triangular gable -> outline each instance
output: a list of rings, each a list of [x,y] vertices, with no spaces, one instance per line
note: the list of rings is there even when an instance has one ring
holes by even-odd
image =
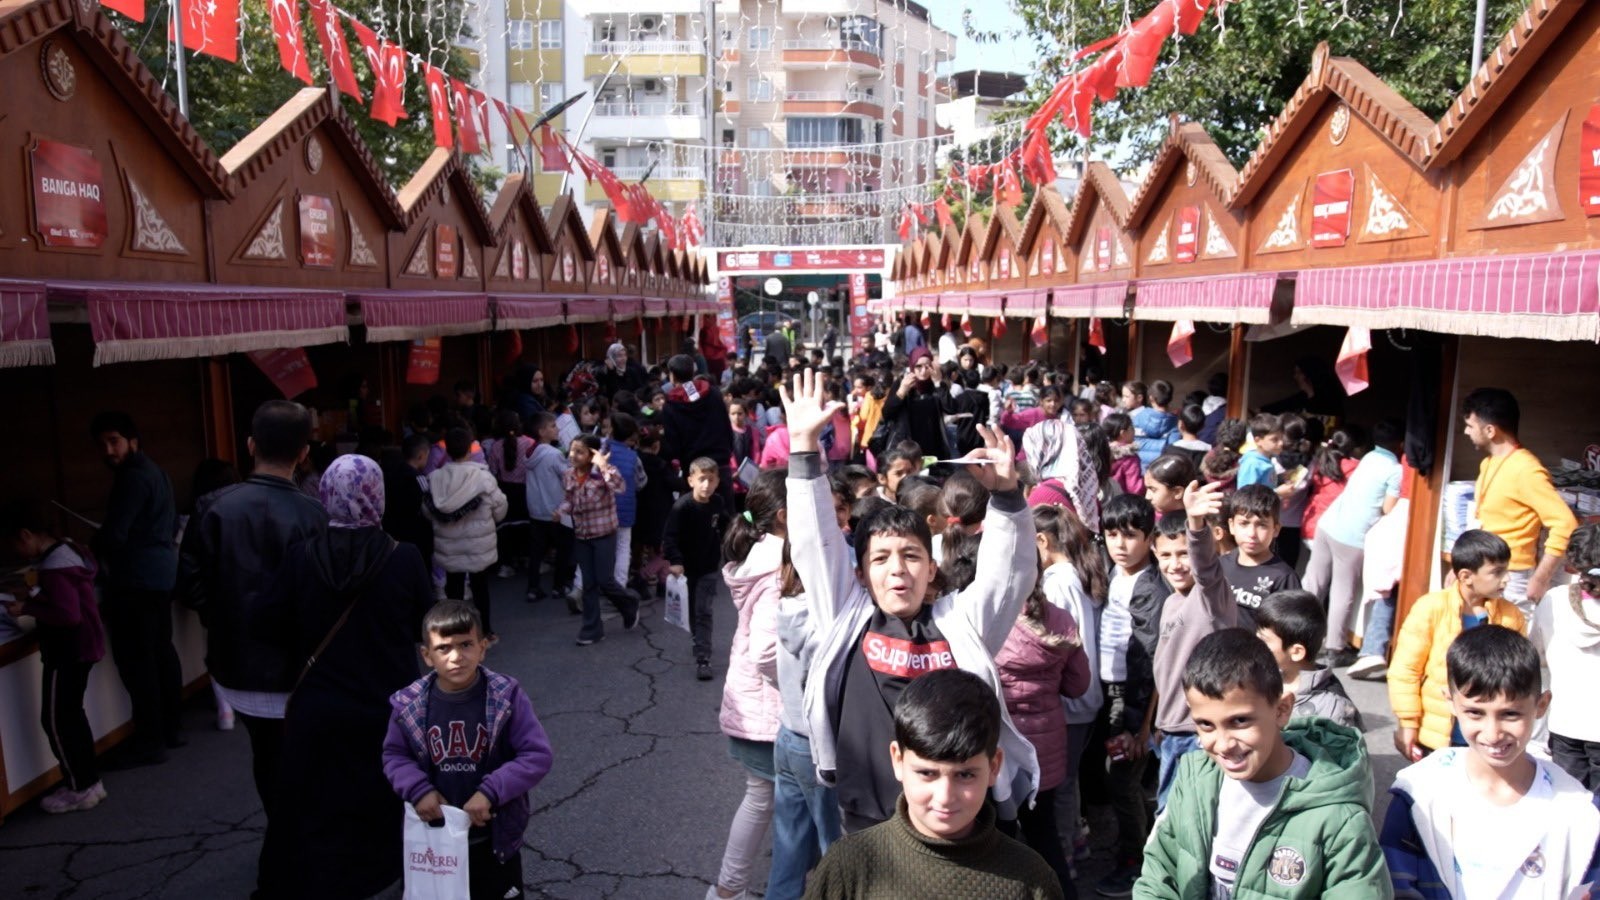
[[[644,269],[646,293],[653,296],[665,296],[666,268],[664,254],[664,245],[658,232],[651,232],[645,239],[645,259],[649,265]]]
[[[547,264],[546,283],[550,291],[588,292],[588,273],[594,258],[594,250],[576,207],[572,193],[566,193],[556,199],[546,220],[554,250]]]
[[[213,151],[192,128],[116,26],[94,4],[52,0],[0,2],[0,81],[8,93],[0,119],[0,152],[8,162],[9,189],[0,190],[0,275],[63,279],[201,282],[208,280],[209,237],[204,214],[205,202],[228,199],[232,184]]]
[[[625,261],[621,243],[616,232],[614,215],[609,208],[596,210],[588,232],[590,242],[595,252],[595,257],[591,271],[591,291],[615,293],[621,290]]]
[[[1342,101],[1346,108],[1421,170],[1434,122],[1361,64],[1349,58],[1331,56],[1326,41],[1315,49],[1310,72],[1275,120],[1268,126],[1267,133],[1242,170],[1231,205],[1237,208],[1247,206],[1291,156],[1301,136],[1316,123],[1326,103]]]
[[[453,151],[437,147],[407,184],[399,192],[397,198],[408,225],[399,242],[400,253],[391,257],[392,286],[452,291],[482,290],[485,248],[493,245],[496,234],[463,158]]]
[[[936,268],[939,272],[939,282],[943,287],[958,284],[961,276],[958,254],[961,238],[960,234],[941,234],[936,246],[937,252]]]
[[[1127,225],[1136,233],[1135,254],[1142,273],[1163,277],[1206,275],[1241,270],[1244,257],[1238,250],[1243,234],[1243,216],[1227,206],[1237,186],[1237,173],[1203,127],[1196,123],[1180,123],[1174,118],[1168,136],[1131,204]]]
[[[684,279],[684,269],[685,261],[682,249],[672,249],[665,252],[668,277],[667,293],[674,296],[681,296]]]
[[[988,280],[995,281],[1021,277],[1023,270],[1018,249],[1021,243],[1021,226],[1011,206],[996,206],[984,236],[981,257],[987,264]]]
[[[1133,248],[1126,230],[1130,208],[1126,193],[1114,172],[1104,162],[1094,161],[1089,164],[1072,203],[1068,229],[1064,237],[1068,246],[1076,249],[1078,276],[1108,273],[1129,274],[1133,267]]]
[[[987,224],[979,213],[969,212],[953,261],[958,266],[957,277],[962,284],[978,284],[986,279],[986,266],[980,252],[984,240]]]
[[[1486,57],[1467,85],[1428,134],[1423,151],[1424,164],[1430,169],[1446,165],[1458,157],[1488,123],[1496,119],[1496,113],[1551,45],[1568,32],[1567,26],[1577,14],[1588,6],[1584,0],[1532,0],[1528,7]]]
[[[394,194],[352,122],[329,89],[304,88],[221,158],[221,166],[231,176],[234,195],[222,213],[211,216],[212,233],[220,251],[217,282],[259,285],[312,286],[381,288],[387,286],[387,235],[407,222]]]
[[[488,282],[496,290],[522,292],[540,292],[544,286],[544,276],[553,246],[542,210],[529,182],[521,172],[506,177],[489,214],[495,230],[495,245],[485,253],[493,262],[488,265]]]
[[[1142,228],[1159,201],[1161,190],[1173,179],[1180,178],[1186,186],[1204,185],[1217,204],[1228,205],[1237,187],[1238,173],[1201,124],[1190,122],[1179,123],[1174,119],[1171,129],[1139,190],[1130,203],[1128,227],[1136,230]]]
[[[646,271],[649,267],[642,227],[637,223],[628,223],[624,229],[621,240],[625,268],[623,276],[623,286],[630,291],[643,291]]]
[[[1067,203],[1054,185],[1047,185],[1037,190],[1022,223],[1022,234],[1019,251],[1024,262],[1026,277],[1051,279],[1067,271],[1065,264],[1065,236],[1070,228],[1071,216]]]
[[[921,277],[924,270],[927,253],[927,241],[920,237],[907,245],[903,246],[895,261],[896,272],[895,279],[901,283],[904,289],[917,290],[923,286]]]

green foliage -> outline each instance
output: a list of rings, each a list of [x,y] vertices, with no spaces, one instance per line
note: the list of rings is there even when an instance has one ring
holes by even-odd
[[[243,0],[239,65],[190,51],[185,57],[191,123],[219,155],[237,143],[306,85],[280,66],[267,3]],[[407,71],[405,108],[410,118],[399,120],[394,128],[369,117],[368,105],[346,95],[341,100],[382,169],[396,187],[407,182],[434,148],[425,79],[420,69]],[[462,0],[445,0],[430,4],[428,20],[413,14],[400,29],[404,16],[393,3],[386,7],[378,0],[341,0],[337,6],[350,12],[381,36],[402,34],[401,42],[410,52],[424,56],[448,74],[467,83],[472,75],[469,62],[462,50],[451,43],[462,23]],[[166,36],[166,5],[150,4],[147,23],[138,23],[107,10],[138,50],[142,59],[173,96],[177,93]],[[308,6],[300,2],[302,41],[306,45],[312,75],[320,87],[331,80]],[[361,47],[347,23],[343,23],[348,48],[357,79],[369,101],[373,81]]]
[[[1438,118],[1468,80],[1476,0],[1252,0],[1230,4],[1221,19],[1209,14],[1196,35],[1168,41],[1148,87],[1122,90],[1110,103],[1095,103],[1091,149],[1124,169],[1151,160],[1165,136],[1170,113],[1203,124],[1236,167],[1244,163],[1259,141],[1263,128],[1278,114],[1307,75],[1315,46],[1326,40],[1335,56],[1349,56],[1368,68],[1429,117]],[[1154,0],[1129,0],[1129,6],[1104,0],[1012,0],[1027,31],[1039,47],[1039,64],[1029,90],[1029,110],[1035,109],[1061,77],[1072,71],[1071,56],[1077,49],[1122,30],[1125,14],[1140,18],[1154,6]],[[1523,0],[1488,0],[1486,55],[1525,7]],[[1080,140],[1057,126],[1051,130],[1057,152],[1083,146]]]

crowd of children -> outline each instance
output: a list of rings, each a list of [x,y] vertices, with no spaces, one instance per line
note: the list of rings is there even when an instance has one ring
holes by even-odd
[[[1093,888],[1103,897],[1567,897],[1593,881],[1600,827],[1600,721],[1580,697],[1600,665],[1600,526],[1578,528],[1564,548],[1576,578],[1525,608],[1504,597],[1514,550],[1496,533],[1470,528],[1451,547],[1448,587],[1416,599],[1395,630],[1395,579],[1363,582],[1365,543],[1392,521],[1406,483],[1399,423],[1380,421],[1369,431],[1290,412],[1226,418],[1224,379],[1179,399],[1168,382],[1073,385],[1068,373],[1035,364],[1011,372],[969,346],[941,366],[922,349],[850,368],[819,355],[731,368],[717,387],[686,358],[620,379],[567,378],[568,398],[523,368],[495,413],[469,403],[420,418],[386,470],[389,493],[417,501],[382,518],[391,535],[427,547],[444,600],[428,613],[420,639],[431,674],[397,694],[382,765],[397,793],[429,821],[448,803],[471,815],[475,897],[513,896],[528,792],[550,767],[550,744],[516,682],[482,667],[485,649],[500,638],[490,623],[489,577],[526,565],[528,601],[566,596],[583,647],[603,639],[602,595],[630,630],[669,576],[685,578],[695,678],[714,680],[713,621],[725,613],[734,628],[718,720],[746,785],[709,898],[748,897],[763,840],[773,835],[766,897],[1077,897],[1076,868],[1089,854],[1086,805],[1109,804],[1114,867]],[[0,524],[13,551],[41,560],[39,580],[8,611],[37,617],[46,651],[46,726],[73,797],[103,795],[81,710],[82,685],[104,646],[88,590],[97,566],[90,550],[52,537],[36,510],[14,508]],[[1359,712],[1333,670],[1355,663],[1347,676],[1387,680],[1397,748],[1407,761],[1380,824]],[[1548,761],[1534,724],[1548,719]]]

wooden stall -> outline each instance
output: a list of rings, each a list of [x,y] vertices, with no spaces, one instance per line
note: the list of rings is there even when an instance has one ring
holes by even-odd
[[[527,178],[519,172],[506,178],[489,213],[497,237],[489,251],[494,262],[487,266],[486,284],[495,308],[495,329],[512,333],[505,353],[495,358],[509,361],[536,363],[552,383],[571,368],[577,357],[568,347],[564,296],[545,291],[548,260],[555,249],[540,206]]]
[[[1051,290],[1050,318],[1079,320],[1079,329],[1067,352],[1090,355],[1091,361],[1073,366],[1087,374],[1096,371],[1103,377],[1118,381],[1137,378],[1142,362],[1137,324],[1127,318],[1128,289],[1135,270],[1134,242],[1127,230],[1130,203],[1116,174],[1102,162],[1090,162],[1071,205],[1067,228],[1063,235],[1064,259],[1071,280]],[[1052,337],[1052,353],[1058,342]]]
[[[568,347],[577,360],[598,359],[605,353],[605,328],[611,321],[609,296],[590,294],[589,280],[595,257],[594,249],[571,195],[562,195],[552,205],[546,220],[553,252],[544,259],[544,280],[548,291],[564,298],[566,320],[575,334],[569,334]]]

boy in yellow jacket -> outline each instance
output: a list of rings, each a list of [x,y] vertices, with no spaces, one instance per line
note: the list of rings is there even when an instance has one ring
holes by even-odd
[[[1452,565],[1457,583],[1419,598],[1409,611],[1395,643],[1393,659],[1388,670],[1388,691],[1397,722],[1395,745],[1405,759],[1415,761],[1435,750],[1464,743],[1455,727],[1446,689],[1448,683],[1446,661],[1448,647],[1462,631],[1485,624],[1500,625],[1521,633],[1525,631],[1525,619],[1515,605],[1502,598],[1511,552],[1504,539],[1483,530],[1466,530],[1452,547]]]

